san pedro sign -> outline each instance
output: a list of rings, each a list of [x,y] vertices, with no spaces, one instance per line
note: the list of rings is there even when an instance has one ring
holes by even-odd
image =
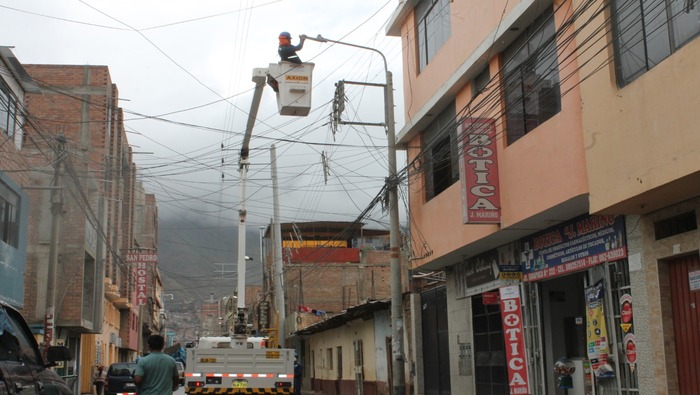
[[[139,306],[146,305],[148,296],[147,295],[149,267],[155,265],[158,259],[157,254],[143,253],[131,253],[126,255],[126,260],[130,267],[135,270],[136,278],[136,305]]]

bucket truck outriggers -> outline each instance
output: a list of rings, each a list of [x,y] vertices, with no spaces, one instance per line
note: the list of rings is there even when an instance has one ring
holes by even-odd
[[[237,303],[233,326],[233,332],[230,337],[204,337],[200,339],[197,346],[187,350],[185,391],[188,395],[252,393],[257,394],[293,394],[295,350],[291,349],[276,348],[272,349],[252,347],[249,338],[248,310],[245,303],[246,259],[245,252],[246,230],[246,186],[249,163],[249,145],[253,128],[255,123],[265,84],[269,84],[276,92],[280,115],[307,116],[311,105],[311,79],[313,67],[312,63],[295,64],[287,62],[280,62],[265,68],[254,68],[252,80],[256,83],[240,154],[239,165],[241,192],[241,201],[239,209],[237,271]],[[276,306],[281,310],[285,306]],[[277,336],[286,336],[282,332]]]

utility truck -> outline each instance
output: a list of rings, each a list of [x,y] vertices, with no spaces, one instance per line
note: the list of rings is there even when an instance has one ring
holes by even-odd
[[[295,349],[282,348],[266,348],[262,346],[263,342],[258,338],[249,337],[248,311],[245,302],[245,279],[246,193],[247,172],[249,167],[249,144],[265,84],[270,85],[277,94],[278,109],[281,115],[305,116],[309,113],[311,101],[311,80],[313,63],[294,64],[289,62],[279,62],[268,67],[254,69],[252,79],[256,85],[240,153],[239,165],[241,192],[241,201],[239,209],[237,275],[237,309],[234,320],[233,333],[230,337],[201,337],[196,347],[187,349],[185,381],[185,391],[188,395],[249,393],[260,394],[293,394]]]

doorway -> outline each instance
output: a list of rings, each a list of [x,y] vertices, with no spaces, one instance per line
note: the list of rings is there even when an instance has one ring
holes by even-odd
[[[700,358],[700,316],[698,312],[700,308],[700,256],[696,253],[691,255],[675,259],[669,262],[668,266],[671,295],[678,378],[679,390],[679,395],[700,394],[700,366],[697,362]]]
[[[580,272],[546,281],[541,283],[541,296],[545,354],[544,363],[545,372],[551,372],[556,361],[563,357],[570,358],[587,358],[586,337],[585,294],[585,272]],[[548,389],[547,394],[565,395],[566,391],[557,387],[557,377],[553,374],[546,374],[546,385]]]
[[[440,287],[421,293],[422,309],[421,314],[422,336],[422,348],[424,359],[424,395],[451,395],[451,386],[449,350],[449,340],[446,287]]]

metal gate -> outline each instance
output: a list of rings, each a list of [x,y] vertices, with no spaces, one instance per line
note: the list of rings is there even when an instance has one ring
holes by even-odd
[[[501,310],[498,304],[492,305],[484,305],[482,295],[475,295],[471,297],[472,307],[472,314],[475,361],[475,393],[481,395],[505,395],[509,394],[508,374],[502,321],[501,316]]]
[[[672,304],[674,332],[680,395],[700,394],[700,389],[700,344],[700,315],[698,311],[700,304],[700,256],[693,254],[693,255],[671,260],[668,265]]]
[[[448,326],[446,287],[441,287],[421,293],[422,307],[421,315],[422,333],[422,347],[424,358],[424,395],[451,395]]]
[[[546,382],[545,378],[542,339],[539,284],[535,282],[529,282],[527,283],[521,283],[521,288],[523,316],[523,328],[525,336],[525,342],[527,357],[530,394],[546,394],[545,388]]]

